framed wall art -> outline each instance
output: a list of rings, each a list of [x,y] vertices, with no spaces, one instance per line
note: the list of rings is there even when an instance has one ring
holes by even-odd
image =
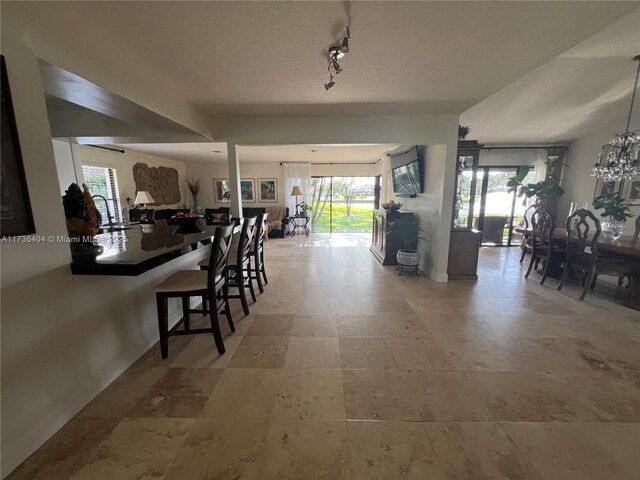
[[[230,202],[230,183],[229,179],[214,179],[214,191],[215,201],[218,203],[225,203]]]
[[[620,193],[621,183],[620,181],[607,180],[603,180],[601,177],[596,180],[596,185],[594,193],[594,199],[602,195],[610,193],[616,193],[614,192]]]
[[[242,178],[240,182],[240,186],[242,199],[243,203],[256,203],[255,190],[255,179],[251,178]]]
[[[262,178],[258,180],[258,201],[261,203],[277,203],[278,199],[277,188],[277,179],[273,178]]]
[[[0,192],[0,233],[1,237],[27,235],[35,233],[35,228],[21,152],[17,128],[9,86],[8,78],[4,56],[0,56],[1,70],[1,121]]]
[[[629,203],[636,205],[640,205],[640,176],[637,176],[632,179],[625,182],[623,189],[622,196],[624,200]]]

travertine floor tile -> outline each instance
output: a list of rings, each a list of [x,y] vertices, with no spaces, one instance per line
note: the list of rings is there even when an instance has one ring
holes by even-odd
[[[244,336],[228,365],[230,368],[280,368],[284,367],[289,338],[285,337],[259,336]]]
[[[295,315],[293,325],[291,331],[291,336],[304,336],[302,337],[317,336],[326,337],[337,336],[337,323],[335,315]]]
[[[432,447],[422,424],[413,422],[348,421],[347,426],[350,450],[353,480],[384,480],[388,479],[445,480]]]
[[[192,430],[168,468],[168,472],[162,479],[167,480],[198,480],[221,479],[254,480],[260,480],[260,466],[263,461],[269,424],[266,420],[250,419],[235,419],[231,420],[196,420]]]
[[[342,379],[342,372],[338,370],[310,369],[301,369],[297,370],[285,370],[284,380],[277,393],[273,414],[275,418],[310,420],[340,420],[345,419],[344,395]]]
[[[340,368],[340,357],[338,339],[337,337],[290,337],[285,363],[285,368]]]
[[[345,480],[350,479],[350,460],[346,429],[346,422],[330,421],[274,420],[269,429],[266,454],[260,478],[264,480]]]
[[[390,337],[398,336],[405,337],[430,336],[429,332],[420,320],[415,314],[404,314],[400,315],[388,314],[381,314],[377,315],[337,315],[338,336]]]
[[[525,423],[513,423],[504,425],[505,430],[532,464],[547,480],[632,480],[638,477],[638,451],[640,432],[636,425],[635,432],[626,430],[623,435],[616,435],[616,431],[609,432],[603,439],[603,431],[588,424]],[[625,457],[628,463],[621,462],[609,449],[626,451]],[[628,452],[635,447],[635,454],[631,459]],[[611,441],[615,441],[614,445],[602,446]],[[633,444],[628,444],[629,439]]]
[[[275,315],[257,314],[251,326],[244,335],[251,336],[289,336],[292,328],[294,317],[293,315]]]
[[[189,344],[183,351],[179,353],[171,363],[171,367],[186,368],[225,368],[233,356],[243,337],[237,333],[224,338],[225,354],[219,355],[212,335],[201,335],[195,336]]]
[[[111,480],[116,478],[120,480],[135,480],[145,478],[162,478],[168,466],[187,437],[194,422],[194,419],[181,419],[159,418],[150,419],[132,418],[125,418],[118,425],[94,451],[92,455],[87,459],[87,463],[72,476],[72,480]]]
[[[433,446],[442,469],[446,476],[447,480],[477,480],[481,479],[510,480],[514,479],[527,480],[544,480],[507,435],[500,424],[492,423],[427,423],[425,427]]]

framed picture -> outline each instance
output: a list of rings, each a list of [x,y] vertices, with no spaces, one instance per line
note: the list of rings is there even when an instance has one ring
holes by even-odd
[[[604,180],[601,178],[597,178],[596,185],[594,193],[594,199],[599,196],[610,193],[620,192],[621,182],[619,181],[608,180]]]
[[[255,179],[251,178],[243,178],[240,182],[240,186],[242,199],[243,203],[256,203],[255,190]]]
[[[229,179],[214,179],[214,193],[215,199],[217,203],[225,203],[230,202],[230,183]]]
[[[0,233],[2,237],[35,234],[35,228],[21,152],[13,108],[4,56],[1,56],[1,121],[0,192]]]
[[[277,188],[277,179],[273,178],[268,178],[264,179],[258,179],[258,184],[259,202],[264,203],[277,203],[278,199]]]
[[[640,205],[640,176],[636,176],[631,180],[626,181],[624,186],[622,195],[623,199],[630,203],[634,205]]]

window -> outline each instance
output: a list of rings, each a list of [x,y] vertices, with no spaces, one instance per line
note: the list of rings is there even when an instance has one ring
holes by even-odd
[[[106,199],[111,216],[114,222],[121,222],[121,216],[116,172],[115,168],[86,165],[82,165],[84,181],[90,191],[92,196],[101,195]],[[104,200],[99,198],[94,199],[97,208],[100,212],[102,216],[102,224],[108,223],[109,218]]]

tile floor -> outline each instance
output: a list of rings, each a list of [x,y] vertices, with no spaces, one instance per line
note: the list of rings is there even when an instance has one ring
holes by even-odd
[[[162,361],[155,346],[13,473],[9,479],[166,479],[296,479],[434,479],[638,480],[640,469],[640,314],[605,298],[614,289],[600,288],[584,302],[577,301],[577,287],[556,292],[554,279],[540,287],[537,274],[525,281],[517,249],[483,248],[479,281],[437,284],[425,277],[398,276],[392,267],[381,267],[368,251],[368,235],[316,236],[269,240],[266,255],[269,284],[246,318],[235,304],[236,333],[226,336],[227,353],[219,358],[210,336],[171,337],[169,359]]]

